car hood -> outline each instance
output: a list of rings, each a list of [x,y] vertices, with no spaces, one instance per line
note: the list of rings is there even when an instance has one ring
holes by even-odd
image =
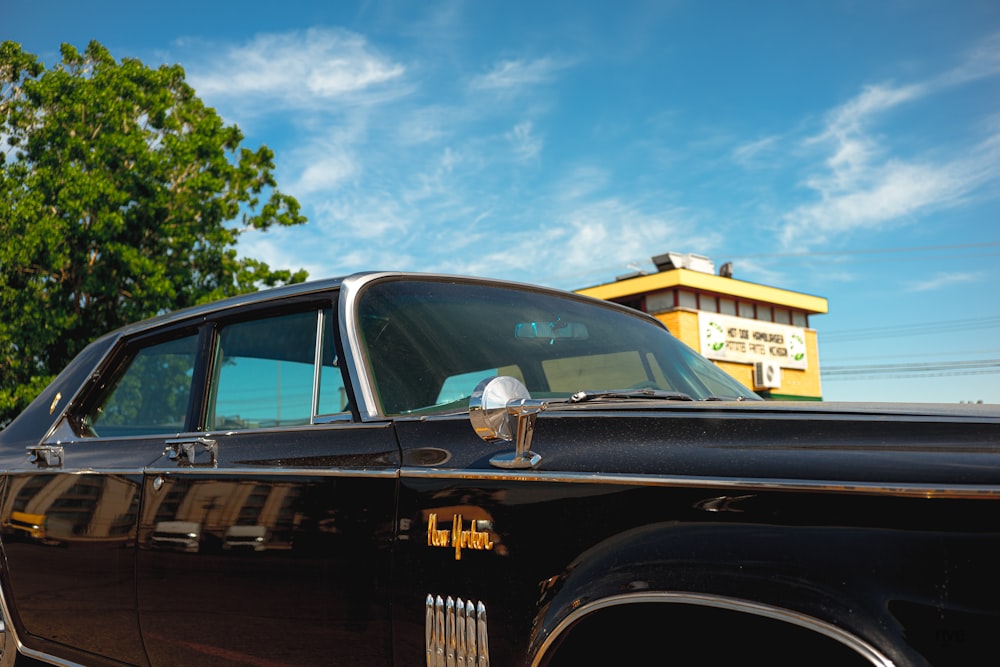
[[[892,402],[865,403],[859,402],[779,401],[704,401],[686,402],[641,399],[619,400],[612,399],[581,404],[565,404],[553,402],[548,410],[612,410],[619,409],[624,410],[677,409],[699,411],[721,411],[743,413],[844,416],[854,415],[872,417],[900,418],[911,417],[937,417],[979,421],[1000,421],[1000,404],[963,404]]]

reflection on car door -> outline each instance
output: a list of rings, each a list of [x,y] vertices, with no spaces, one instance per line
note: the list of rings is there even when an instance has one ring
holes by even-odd
[[[96,383],[72,416],[78,428],[64,424],[21,470],[12,470],[1,513],[10,587],[29,647],[80,662],[88,658],[65,647],[73,646],[93,654],[133,664],[146,664],[135,609],[134,561],[142,470],[161,456],[166,438],[184,429],[198,344],[197,331],[181,330],[164,339],[135,341],[122,349],[105,370],[109,381]]]
[[[334,349],[331,307],[311,306],[290,311],[243,314],[213,323],[211,375],[200,429],[170,442],[163,457],[146,470],[138,538],[138,605],[144,641],[151,665],[388,664],[389,625],[387,583],[399,451],[391,425],[352,423]]]

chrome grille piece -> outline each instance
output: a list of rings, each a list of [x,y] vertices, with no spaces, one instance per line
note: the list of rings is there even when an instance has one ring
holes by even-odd
[[[443,600],[441,596],[428,594],[425,604],[425,642],[427,667],[489,667],[489,658],[486,607],[481,601],[474,605],[471,600],[454,599],[450,596]]]

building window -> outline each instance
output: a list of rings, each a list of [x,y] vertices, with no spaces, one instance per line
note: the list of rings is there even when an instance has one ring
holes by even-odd
[[[645,299],[646,312],[651,313],[665,312],[671,310],[675,307],[675,301],[674,292],[671,290],[647,295]]]
[[[699,310],[707,312],[718,312],[718,300],[715,296],[699,295]]]
[[[678,307],[685,308],[689,308],[693,310],[697,309],[698,304],[697,300],[697,296],[695,293],[683,290],[679,290],[677,294],[678,297],[677,302]]]
[[[808,320],[806,314],[802,312],[793,311],[792,316],[792,321],[793,325],[804,328],[808,326]]]
[[[753,304],[745,302],[738,302],[738,312],[740,317],[749,318],[754,318],[754,308]]]
[[[644,312],[646,312],[643,297],[639,296],[635,297],[631,297],[613,300],[614,302],[627,307]]]
[[[719,308],[719,312],[722,314],[735,316],[737,314],[736,307],[736,303],[734,300],[725,298],[720,298]]]
[[[777,308],[774,312],[774,321],[778,323],[785,324],[791,324],[790,312],[785,309]]]
[[[759,305],[757,307],[757,319],[763,321],[772,321],[773,316],[771,306]]]

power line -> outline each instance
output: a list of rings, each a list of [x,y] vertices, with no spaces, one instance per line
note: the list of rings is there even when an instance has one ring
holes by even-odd
[[[824,381],[894,379],[921,377],[943,377],[990,374],[1000,373],[1000,359],[977,359],[979,360],[881,364],[836,366],[831,366],[821,369],[821,376]]]
[[[991,247],[1000,246],[1000,242],[982,242],[980,243],[952,244],[925,246],[895,247],[867,249],[858,249],[780,253],[761,253],[738,255],[728,255],[729,259],[768,258],[788,258],[801,257],[805,258],[823,256],[866,255],[904,253]]]
[[[891,374],[878,375],[874,377],[870,375],[860,373],[856,375],[827,377],[825,373],[821,375],[824,382],[859,381],[864,381],[868,382],[872,381],[892,379],[934,378],[981,375],[996,374],[1000,374],[1000,368],[995,369],[991,369],[949,372],[915,372],[909,373],[903,372]]]
[[[913,262],[942,262],[946,260],[965,260],[996,257],[1000,256],[1000,252],[984,252],[982,253],[942,254],[914,256],[901,256],[877,258],[869,257],[845,257],[839,260],[835,256],[825,257],[795,256],[785,258],[788,265],[808,261],[813,265],[823,264],[825,266],[831,265],[837,267],[855,266],[859,264],[873,264],[877,263],[880,265]]]
[[[865,360],[907,359],[914,357],[913,352],[901,354],[877,354],[846,356],[835,356],[831,359],[829,355],[823,355],[825,361],[835,363]],[[992,354],[1000,352],[1000,348],[988,348],[984,349],[974,349],[964,350],[942,351],[935,350],[922,356],[926,357],[967,356],[973,354]]]
[[[1000,317],[980,317],[928,323],[924,322],[876,327],[821,332],[820,336],[823,343],[835,343],[876,338],[925,335],[948,333],[960,330],[965,331],[988,328],[994,328],[1000,326]]]

